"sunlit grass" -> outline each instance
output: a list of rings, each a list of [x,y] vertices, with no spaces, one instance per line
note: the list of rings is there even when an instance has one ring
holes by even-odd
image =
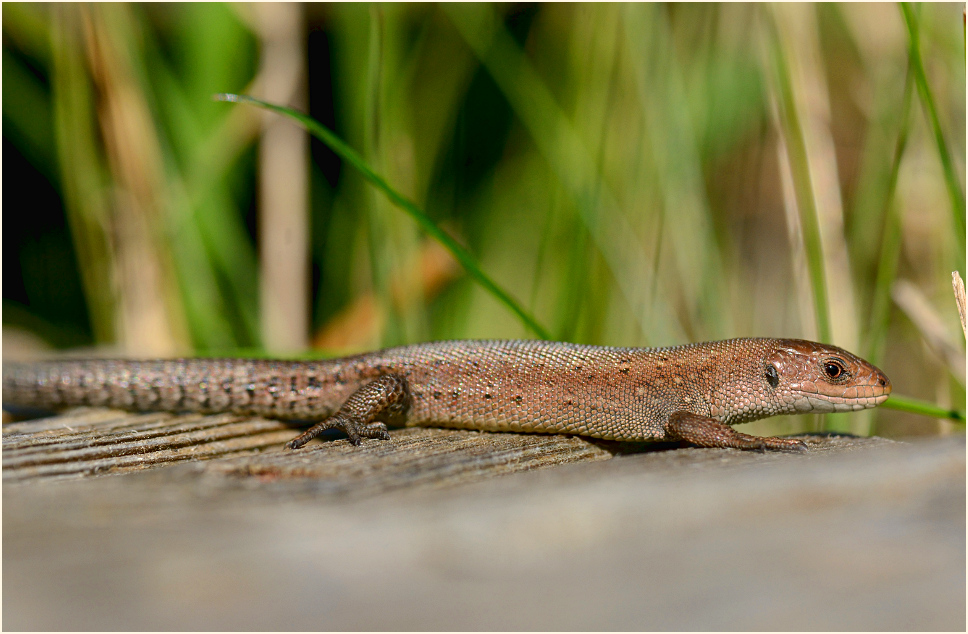
[[[515,300],[492,280],[481,268],[469,252],[433,222],[426,213],[388,184],[384,178],[372,170],[360,155],[318,122],[311,118],[295,110],[260,100],[246,95],[219,94],[214,97],[220,101],[226,101],[255,105],[287,116],[301,124],[315,136],[324,142],[345,160],[354,166],[371,183],[398,207],[407,213],[419,224],[421,228],[444,246],[476,281],[510,310],[515,313],[528,328],[541,338],[549,338],[546,330]]]
[[[960,247],[956,265],[963,265],[965,260],[965,198],[960,180],[956,174],[954,164],[948,148],[948,143],[940,122],[936,104],[927,78],[922,60],[920,46],[920,35],[918,19],[910,2],[901,2],[900,7],[903,15],[909,38],[909,58],[919,96],[932,130],[938,156],[944,171],[944,180],[950,199],[953,225],[955,229],[955,238]]]

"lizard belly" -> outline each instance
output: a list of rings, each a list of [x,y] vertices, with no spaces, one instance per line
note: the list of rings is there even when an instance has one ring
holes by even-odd
[[[663,438],[662,425],[645,415],[644,409],[638,406],[631,385],[626,390],[577,388],[571,389],[562,387],[574,383],[548,378],[515,376],[510,372],[503,380],[479,379],[467,374],[457,383],[434,377],[412,377],[411,384],[413,403],[406,423],[410,426],[435,426],[505,432],[562,433],[617,440],[649,440]]]

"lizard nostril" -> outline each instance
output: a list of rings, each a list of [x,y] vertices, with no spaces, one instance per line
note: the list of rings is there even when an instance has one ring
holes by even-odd
[[[878,382],[881,387],[882,385],[882,387],[886,385],[886,382],[882,377]]]

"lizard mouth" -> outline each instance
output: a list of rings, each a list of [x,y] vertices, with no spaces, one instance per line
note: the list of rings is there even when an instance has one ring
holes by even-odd
[[[887,377],[878,371],[874,371],[871,381],[859,385],[839,386],[832,385],[814,386],[801,386],[795,399],[793,405],[798,412],[831,413],[857,411],[875,407],[885,402],[889,397],[893,387]]]
[[[801,393],[799,398],[794,401],[794,407],[799,412],[834,413],[856,411],[872,408],[885,402],[889,397],[889,393],[885,393],[864,397],[848,398],[836,397],[814,393]]]

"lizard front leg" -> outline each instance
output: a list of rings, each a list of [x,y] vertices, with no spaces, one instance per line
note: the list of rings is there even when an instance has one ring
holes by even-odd
[[[669,438],[682,440],[701,447],[712,448],[731,448],[749,450],[782,450],[803,451],[807,446],[800,440],[771,437],[759,437],[737,432],[731,427],[712,418],[678,410],[671,415],[666,426],[666,433]]]
[[[286,444],[287,449],[296,449],[301,447],[324,431],[330,429],[338,429],[347,434],[351,443],[359,446],[364,438],[388,440],[390,437],[385,423],[402,424],[412,404],[412,398],[407,380],[404,376],[390,374],[382,376],[360,387],[345,401],[337,413],[318,423]]]

